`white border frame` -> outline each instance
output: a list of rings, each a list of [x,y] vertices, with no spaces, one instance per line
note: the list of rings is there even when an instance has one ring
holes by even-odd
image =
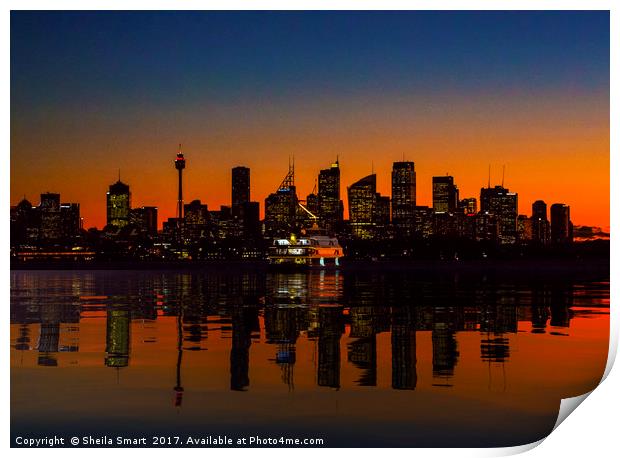
[[[2,118],[1,129],[6,161],[10,160],[10,10],[202,10],[314,10],[318,9],[343,10],[610,10],[610,37],[620,37],[620,3],[612,0],[495,0],[409,0],[333,0],[259,0],[184,0],[180,1],[160,0],[93,0],[88,2],[73,0],[58,0],[52,3],[44,0],[7,0],[1,18],[0,34],[2,58],[2,99],[5,103]],[[589,454],[608,456],[610,451],[618,449],[617,429],[614,422],[620,398],[620,376],[617,368],[612,370],[618,344],[619,314],[612,305],[611,314],[610,353],[603,383],[593,391],[588,400],[544,441],[518,447],[482,449],[392,449],[389,453],[395,456],[410,457],[412,452],[420,456],[500,456],[524,452],[542,444],[530,453],[534,456],[565,454],[569,456]],[[618,163],[619,144],[618,133],[611,126],[620,126],[618,84],[620,73],[619,39],[610,42],[610,106],[610,174],[619,172]],[[294,453],[299,456],[308,458],[317,453],[317,449],[207,449],[183,449],[184,454],[236,455],[247,454],[283,457]],[[618,225],[618,185],[611,180],[610,222],[611,242],[611,299],[617,297],[618,247],[615,238],[615,229]],[[10,167],[0,169],[0,198],[4,205],[5,218],[0,218],[0,230],[4,241],[9,239]],[[10,406],[10,392],[9,345],[3,345],[2,385],[0,389],[5,401],[3,406]],[[3,296],[5,300],[5,314],[8,314],[10,293],[8,280],[9,264],[9,244],[4,242],[5,254],[0,261],[4,273]],[[1,420],[1,442],[5,449],[10,447],[10,412],[5,407]],[[84,449],[50,449],[48,453],[54,456],[77,456],[84,453]],[[9,453],[20,456],[40,456],[42,449],[11,449]],[[157,457],[170,455],[171,449],[134,449],[136,453],[147,453]],[[1,328],[0,343],[9,341],[9,320]],[[355,449],[353,453],[362,457],[375,455],[378,449]],[[88,455],[101,456],[109,454],[111,449],[88,449]],[[336,453],[347,453],[350,449],[332,449]]]

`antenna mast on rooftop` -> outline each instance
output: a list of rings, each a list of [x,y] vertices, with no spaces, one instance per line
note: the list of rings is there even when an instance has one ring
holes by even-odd
[[[488,186],[486,187],[490,188],[491,186],[490,187],[491,179],[491,166],[489,163],[488,170]]]

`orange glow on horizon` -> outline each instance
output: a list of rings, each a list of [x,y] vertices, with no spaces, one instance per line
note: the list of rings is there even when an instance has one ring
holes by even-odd
[[[180,113],[142,112],[137,124],[113,118],[108,119],[85,108],[51,115],[40,123],[40,136],[27,135],[30,122],[18,119],[12,122],[11,167],[11,204],[15,204],[25,195],[36,206],[41,192],[60,192],[62,202],[80,202],[85,228],[105,225],[105,194],[120,167],[122,180],[131,186],[133,207],[147,205],[159,207],[159,224],[176,213],[177,174],[173,166],[179,137],[189,164],[184,171],[184,201],[199,199],[215,211],[222,205],[230,205],[231,168],[240,164],[251,168],[251,199],[260,202],[262,217],[265,197],[275,190],[286,173],[289,155],[295,155],[297,195],[302,199],[311,192],[320,169],[329,167],[338,154],[341,167],[341,194],[348,219],[346,187],[371,172],[373,162],[380,194],[391,196],[391,165],[404,157],[416,163],[418,205],[431,205],[431,176],[452,174],[462,197],[479,197],[480,188],[487,185],[488,165],[492,167],[491,185],[501,183],[502,166],[506,165],[505,186],[519,194],[519,213],[531,215],[531,204],[540,198],[550,205],[559,201],[570,205],[573,224],[609,228],[609,113],[608,96],[569,94],[548,94],[544,99],[532,94],[497,94],[493,97],[455,97],[426,100],[323,100],[298,102],[294,111],[279,100],[254,105],[194,107]]]

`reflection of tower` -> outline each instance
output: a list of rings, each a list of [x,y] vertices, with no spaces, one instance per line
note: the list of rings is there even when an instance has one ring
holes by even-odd
[[[318,365],[317,384],[320,386],[326,386],[336,388],[340,388],[340,339],[343,332],[342,307],[323,307],[319,309],[319,320]]]
[[[233,309],[232,316],[232,344],[230,356],[230,376],[231,374],[230,386],[231,390],[238,391],[244,391],[249,385],[249,351],[251,344],[251,336],[254,325],[258,318],[258,311],[254,308],[241,307]]]
[[[517,317],[517,307],[513,305],[500,303],[498,304],[483,305],[481,312],[480,326],[481,336],[480,348],[482,361],[487,363],[488,367],[488,389],[505,392],[506,388],[506,384],[505,361],[509,359],[510,355],[510,340],[504,335],[507,333],[516,333],[518,324]],[[499,376],[494,376],[493,371],[501,369]],[[494,388],[493,385],[499,382],[501,386]]]
[[[182,174],[186,164],[183,153],[181,151],[181,145],[179,145],[179,152],[178,152],[174,163],[175,167],[178,171],[178,193],[177,216],[177,227],[179,230],[182,224],[183,212],[183,204],[182,181]]]
[[[115,367],[119,368],[128,366],[129,358],[130,334],[130,314],[128,309],[115,306],[110,306],[107,311],[106,336],[106,352],[105,365],[109,367]]]
[[[411,390],[415,389],[417,384],[416,355],[416,335],[413,311],[411,307],[395,307],[392,311],[393,320],[391,337],[392,347],[392,387],[395,389],[407,389]]]
[[[349,337],[357,339],[348,344],[348,360],[353,363],[356,367],[363,370],[361,377],[356,383],[360,386],[376,386],[377,380],[377,349],[374,307],[370,306],[352,306],[349,311],[349,318],[351,323]]]
[[[14,347],[17,350],[30,350],[30,330],[27,324],[21,324],[19,330],[19,334],[16,340]]]
[[[277,349],[275,362],[280,366],[282,373],[282,381],[288,385],[290,389],[294,389],[294,376],[293,371],[296,360],[296,341],[301,328],[307,329],[302,325],[306,318],[305,311],[299,308],[281,307],[270,307],[265,310],[265,326],[267,343],[273,344],[277,344]]]
[[[363,370],[361,377],[355,382],[360,386],[376,386],[377,382],[377,350],[376,333],[366,337],[361,337],[348,344],[348,360],[356,367]]]
[[[26,351],[31,350],[30,345],[30,330],[29,326],[25,324],[21,324],[19,329],[19,333],[14,345],[15,349],[20,351],[21,359],[23,365],[23,352]]]
[[[550,292],[550,314],[551,312],[550,326],[569,327],[570,323],[572,302],[573,300],[573,285],[569,283],[565,285],[553,285]]]
[[[39,355],[38,358],[38,365],[45,366],[57,366],[57,361],[55,353],[58,352],[60,332],[60,324],[57,322],[48,323],[42,322],[40,326],[40,334],[38,346]]]
[[[179,309],[177,319],[177,348],[178,356],[177,354],[176,373],[176,384],[173,389],[175,392],[175,399],[174,403],[175,407],[180,407],[182,404],[183,393],[184,389],[182,385],[181,378],[181,370],[183,351],[183,329],[182,325],[183,319],[183,315],[182,300],[179,305]]]
[[[550,294],[548,288],[544,285],[536,285],[532,288],[531,309],[531,324],[532,328],[530,332],[538,334],[544,334],[549,316]]]
[[[453,311],[448,308],[440,307],[436,307],[434,311],[432,335],[433,355],[433,376],[449,378],[453,376],[455,367],[458,360],[459,353],[457,349],[457,343],[455,333],[455,326],[453,322],[454,315]]]

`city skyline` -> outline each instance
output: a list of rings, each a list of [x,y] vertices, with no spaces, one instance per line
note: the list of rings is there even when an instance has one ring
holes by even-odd
[[[529,213],[530,204],[539,199],[570,204],[573,224],[609,228],[609,14],[605,12],[534,12],[288,13],[56,13],[14,12],[11,16],[11,204],[16,204],[24,195],[34,203],[41,191],[60,192],[67,201],[80,202],[86,227],[102,227],[105,221],[105,191],[119,170],[132,187],[133,206],[159,206],[160,222],[175,214],[177,202],[170,198],[170,153],[180,141],[189,158],[184,180],[186,202],[199,198],[213,209],[230,203],[230,168],[241,164],[253,170],[252,199],[263,203],[285,174],[287,157],[296,156],[298,195],[310,194],[318,172],[338,156],[341,163],[341,196],[348,209],[346,187],[375,170],[379,194],[391,195],[391,165],[403,159],[416,162],[418,205],[431,205],[432,176],[453,175],[462,196],[477,196],[492,166],[491,185],[499,183],[505,165],[505,187],[519,191],[519,213]],[[292,23],[299,33],[289,34]],[[378,32],[369,36],[368,26]]]
[[[426,193],[422,189],[422,194],[428,194],[428,200],[420,201],[419,197],[420,187],[415,185],[418,168],[414,160],[395,160],[391,167],[397,167],[401,164],[414,164],[414,206],[428,207],[432,211],[456,211],[460,201],[474,199],[480,210],[482,190],[491,190],[495,187],[508,188],[503,178],[498,184],[493,181],[490,169],[488,171],[487,182],[480,185],[477,190],[471,195],[465,193],[460,189],[458,177],[451,175],[431,175],[430,192]],[[117,187],[128,187],[130,201],[127,205],[129,209],[154,208],[158,210],[158,229],[161,229],[166,220],[176,218],[179,211],[179,199],[174,200],[174,211],[170,214],[162,213],[160,209],[168,206],[149,200],[146,204],[144,199],[135,198],[132,183],[124,176],[122,181],[119,170],[117,181],[107,184],[106,188],[110,190]],[[371,172],[351,183],[340,183],[340,197],[344,205],[344,221],[349,220],[348,189],[359,181],[374,176],[377,184],[376,193],[389,198],[389,219],[393,223],[394,212],[392,191],[393,169],[390,175],[390,187],[381,193],[378,185],[379,177],[377,171],[371,168]],[[228,200],[217,204],[213,204],[202,196],[190,196],[182,201],[186,205],[194,201],[199,201],[208,206],[209,210],[218,210],[222,207],[231,207],[234,203],[234,195],[231,199],[231,191],[234,187],[233,181],[236,171],[243,169],[248,175],[248,196],[256,194],[249,185],[251,168],[244,165],[236,165],[228,171],[229,178],[228,189],[222,192],[228,195]],[[447,210],[443,209],[433,209],[434,203],[437,198],[435,181],[443,181],[445,178],[456,190],[456,196],[454,200],[454,205]],[[528,202],[518,199],[517,214],[533,216],[532,206],[538,201],[547,202],[550,207],[552,202],[540,194],[535,200]],[[95,226],[82,223],[85,230],[91,227],[103,230],[109,219],[106,200],[108,200],[111,192],[107,190],[102,209],[103,215],[96,218],[102,220],[102,224]],[[296,197],[303,202],[316,188],[320,175],[331,168],[327,163],[323,169],[317,171],[314,181],[314,188],[306,192],[302,191],[296,186]],[[11,202],[11,205],[16,205],[24,199],[37,206],[42,202],[36,197],[51,193],[62,194],[64,201],[69,201],[62,192],[46,190],[37,193],[34,199],[29,199],[27,195],[22,195],[15,203]],[[261,221],[265,216],[265,199],[271,194],[277,191],[278,187],[274,186],[273,190],[262,198],[259,196],[251,199],[259,204]],[[177,179],[172,178],[169,193],[174,192],[178,189]],[[557,202],[571,207],[571,220],[574,224],[572,204],[566,201]],[[331,166],[337,165],[340,171],[342,162],[338,156],[336,160]],[[85,220],[83,213],[90,213],[82,206],[80,215],[83,223]],[[294,177],[296,184],[299,176],[295,173]],[[521,194],[519,190],[512,190],[518,194]],[[610,229],[608,225],[600,229]],[[257,178],[252,174],[252,181]],[[184,184],[183,191],[187,192]],[[129,215],[124,216],[128,219]]]

